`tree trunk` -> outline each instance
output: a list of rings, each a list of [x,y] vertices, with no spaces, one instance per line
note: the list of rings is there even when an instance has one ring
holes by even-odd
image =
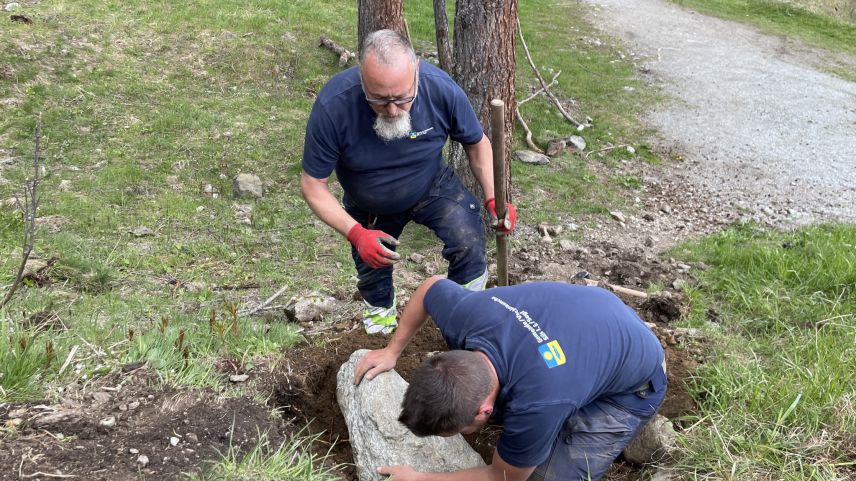
[[[434,10],[436,41],[440,68],[449,73],[452,73],[452,56],[448,28],[448,20],[446,10],[446,4],[445,0],[434,0]]]
[[[357,50],[360,51],[365,37],[370,33],[382,29],[388,29],[396,31],[402,35],[407,36],[406,28],[403,11],[403,0],[358,0],[358,43]]]
[[[478,117],[485,129],[485,133],[490,137],[490,101],[496,97],[505,103],[505,180],[506,192],[510,192],[511,179],[510,170],[511,147],[513,136],[515,101],[516,36],[517,0],[457,0],[454,30],[454,62],[452,75],[468,96]],[[450,163],[468,188],[477,196],[483,198],[482,190],[469,168],[467,159],[461,146],[453,142],[450,151]]]

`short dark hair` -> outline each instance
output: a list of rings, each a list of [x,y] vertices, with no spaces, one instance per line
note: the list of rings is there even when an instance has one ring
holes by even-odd
[[[479,407],[488,395],[490,391],[491,380],[489,368],[475,351],[454,350],[435,355],[425,360],[415,371],[402,401],[402,410],[399,420],[414,434],[421,437],[425,436],[458,433],[474,421]]]

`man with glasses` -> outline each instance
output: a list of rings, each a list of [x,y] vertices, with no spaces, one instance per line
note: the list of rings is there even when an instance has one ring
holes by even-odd
[[[446,73],[426,62],[419,62],[408,40],[392,30],[380,30],[367,35],[360,52],[359,65],[334,75],[319,93],[308,121],[302,162],[301,191],[308,205],[319,218],[349,240],[358,275],[358,288],[365,303],[363,322],[368,333],[390,333],[396,328],[396,303],[392,275],[399,235],[411,220],[431,228],[444,244],[442,254],[449,262],[448,279],[474,290],[483,290],[487,279],[484,232],[479,201],[469,192],[442,158],[442,149],[449,138],[462,144],[471,168],[485,195],[485,207],[495,220],[491,145],[464,92]],[[327,183],[334,169],[344,192],[341,205],[331,192]],[[495,223],[504,233],[513,231],[516,214],[513,206],[509,204],[507,218]]]

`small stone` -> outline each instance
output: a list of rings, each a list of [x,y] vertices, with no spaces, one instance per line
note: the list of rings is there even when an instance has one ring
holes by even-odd
[[[560,154],[565,150],[566,146],[565,140],[561,139],[553,139],[548,142],[547,147],[545,152],[548,157],[554,157]]]
[[[422,263],[424,259],[423,255],[417,253],[413,253],[407,258],[412,262],[418,264]]]
[[[644,245],[647,247],[653,247],[655,244],[657,239],[654,237],[650,235],[646,237],[644,241]]]
[[[190,443],[198,443],[198,436],[194,433],[188,433],[185,435],[185,439]]]
[[[140,455],[137,459],[137,463],[144,467],[148,465],[149,463],[149,458],[145,455]]]
[[[61,191],[66,192],[70,190],[71,190],[71,181],[69,180],[62,180],[57,188]]]
[[[248,197],[262,198],[264,193],[263,185],[261,180],[256,174],[239,173],[233,180],[233,193],[238,197]]]
[[[586,147],[586,142],[584,138],[580,136],[571,136],[566,139],[566,143],[576,149],[580,151],[584,151]]]
[[[245,374],[242,374],[238,375],[233,375],[229,376],[229,380],[234,383],[241,383],[247,381],[249,377],[249,375]]]
[[[103,403],[107,402],[111,399],[111,395],[109,393],[101,391],[97,391],[99,392],[94,392],[92,395],[93,400],[98,403]]]
[[[202,187],[201,192],[203,195],[211,197],[216,192],[212,184],[206,184]]]
[[[666,214],[671,214],[672,212],[672,210],[670,206],[669,205],[665,205],[660,208],[660,211]]]
[[[622,212],[618,211],[609,211],[610,215],[616,220],[621,223],[624,223],[626,220]]]
[[[559,243],[561,250],[566,252],[571,251],[574,249],[574,245],[570,240],[566,239],[560,239]]]
[[[22,7],[21,6],[20,4],[16,2],[12,2],[6,5],[5,4],[4,10],[7,12],[11,12]]]
[[[133,410],[137,409],[140,405],[140,402],[136,401],[134,401],[128,404],[128,408],[129,410]]]
[[[518,160],[526,164],[544,165],[550,163],[550,159],[546,155],[538,153],[533,151],[525,150],[519,150],[513,152],[513,157]]]
[[[549,244],[553,242],[552,236],[546,235],[541,238],[541,242],[545,244]]]
[[[686,285],[686,281],[682,279],[675,279],[672,283],[672,287],[677,290],[679,290]]]
[[[653,214],[649,213],[646,213],[641,217],[645,220],[651,222],[655,220],[655,218]]]
[[[129,231],[133,236],[138,237],[153,236],[154,232],[149,228],[145,226],[140,226]]]
[[[176,446],[178,445],[180,441],[178,437],[172,436],[169,440],[171,446]]]
[[[135,448],[130,448],[129,451],[130,454],[139,454],[139,450]]]
[[[635,154],[636,153],[636,149],[635,148],[631,146],[627,146],[626,151],[631,154]]]
[[[576,223],[571,222],[571,223],[566,224],[567,229],[572,232],[576,231],[580,228],[579,227]]]
[[[111,416],[110,416],[99,421],[99,426],[106,427],[112,427],[116,425],[116,421],[115,417]]]
[[[124,412],[128,410],[128,406],[125,404],[120,404],[118,408],[119,408],[120,411]]]

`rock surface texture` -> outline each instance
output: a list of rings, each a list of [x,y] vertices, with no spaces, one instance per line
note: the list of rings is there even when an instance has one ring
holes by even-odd
[[[377,466],[408,465],[419,471],[430,472],[445,472],[471,468],[484,465],[483,461],[460,435],[447,438],[430,436],[423,438],[416,437],[397,420],[407,383],[394,371],[383,373],[370,381],[364,380],[357,387],[352,384],[356,363],[369,350],[360,350],[353,353],[348,361],[341,366],[337,378],[337,399],[347,425],[359,481],[379,481],[387,477],[376,473]]]

